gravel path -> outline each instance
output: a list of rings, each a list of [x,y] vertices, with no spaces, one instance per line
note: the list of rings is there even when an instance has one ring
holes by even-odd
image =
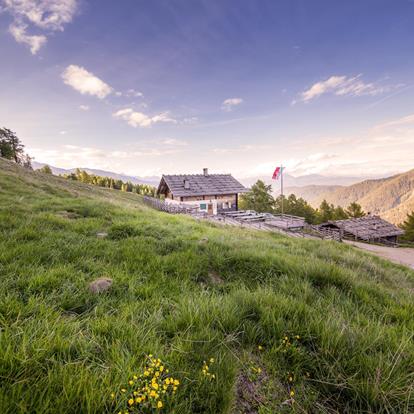
[[[369,244],[351,241],[343,241],[353,245],[359,248],[366,250],[396,263],[405,265],[413,269],[414,269],[414,248],[398,248],[383,246]]]

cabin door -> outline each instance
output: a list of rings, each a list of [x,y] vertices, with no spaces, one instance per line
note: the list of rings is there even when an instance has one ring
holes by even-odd
[[[210,202],[208,205],[208,215],[213,215],[213,206]]]

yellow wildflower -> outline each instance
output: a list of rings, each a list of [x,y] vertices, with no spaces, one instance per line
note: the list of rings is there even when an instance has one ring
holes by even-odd
[[[144,376],[149,376],[149,372],[147,370],[144,372]]]
[[[162,401],[158,401],[157,406],[158,409],[160,409],[164,406],[163,405]]]
[[[216,362],[215,361],[214,358],[210,358],[209,362],[212,363]]]
[[[115,398],[115,394],[113,393],[111,393],[111,398],[114,399]]]
[[[174,385],[179,385],[180,383],[178,379],[174,380]]]
[[[143,398],[137,397],[135,401],[136,401],[137,404],[141,403],[142,399]]]
[[[134,400],[133,399],[129,399],[128,402],[128,403],[131,407],[134,403]]]
[[[134,385],[134,381],[130,380],[129,383],[130,386]]]
[[[258,349],[259,351],[263,350],[263,346],[262,345],[258,345]]]
[[[153,384],[152,382],[152,387],[156,390],[158,390],[159,386],[158,383],[154,382]]]
[[[126,389],[122,388],[124,389],[121,389],[121,392],[124,393],[126,392]]]
[[[293,397],[295,394],[294,390],[291,390],[290,392],[290,396]]]

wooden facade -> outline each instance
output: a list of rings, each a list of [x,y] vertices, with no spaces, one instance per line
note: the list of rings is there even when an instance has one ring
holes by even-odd
[[[163,175],[157,191],[158,195],[164,195],[166,202],[182,203],[186,205],[194,205],[198,206],[199,210],[208,214],[218,214],[228,211],[236,211],[238,208],[238,194],[246,192],[248,190],[229,174],[209,174],[207,169],[204,169],[203,174],[197,175]]]

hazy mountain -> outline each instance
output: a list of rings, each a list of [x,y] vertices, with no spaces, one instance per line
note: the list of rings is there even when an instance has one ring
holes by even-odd
[[[312,174],[296,177],[285,173],[283,177],[284,189],[291,187],[316,186],[342,186],[354,184],[366,178],[367,177],[352,177],[330,176],[325,176],[316,174]],[[275,192],[280,192],[280,180],[276,181],[272,180],[270,176],[254,176],[239,180],[246,186],[249,187],[259,179],[263,181],[267,184],[271,184]]]
[[[405,220],[407,214],[414,211],[414,169],[407,172],[395,175],[387,178],[366,180],[349,186],[307,186],[299,188],[289,188],[290,192],[302,197],[315,207],[319,206],[323,199],[335,205],[346,207],[352,202],[358,202],[366,212],[377,214],[390,221],[397,224]]]
[[[317,206],[321,196],[323,196],[327,193],[331,193],[337,190],[346,187],[338,185],[305,185],[307,186],[285,187],[284,190],[284,194],[287,196],[291,194],[295,194],[296,196],[304,199],[313,206]]]
[[[90,174],[101,176],[108,177],[121,180],[125,182],[128,181],[132,182],[134,184],[146,184],[154,186],[158,186],[159,181],[159,177],[153,176],[146,177],[130,176],[109,171],[95,169],[78,167]],[[52,170],[53,174],[57,175],[64,174],[68,174],[76,171],[76,168],[66,169],[50,166]],[[45,163],[32,162],[33,168],[38,169],[47,164],[43,164]]]

